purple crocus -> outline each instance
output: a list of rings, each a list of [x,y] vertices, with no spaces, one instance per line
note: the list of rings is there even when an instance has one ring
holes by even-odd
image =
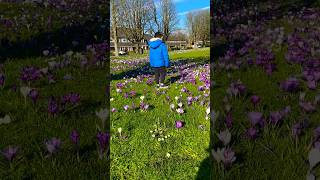
[[[28,95],[32,100],[34,104],[35,104],[37,100],[39,97],[39,93],[36,89],[32,89],[29,93]]]
[[[58,108],[59,110],[58,105],[58,103],[56,101],[54,97],[51,97],[49,100],[48,107],[48,111],[51,115],[55,116],[54,115],[58,113]]]
[[[317,86],[317,82],[314,80],[309,80],[308,82],[307,80],[307,85],[309,89],[314,90],[315,90]]]
[[[21,80],[25,82],[29,82],[38,80],[41,76],[41,72],[38,68],[34,67],[24,67],[21,72],[20,77]]]
[[[249,128],[246,132],[246,134],[248,138],[253,140],[257,138],[258,136],[258,130],[254,127]]]
[[[318,126],[314,131],[314,137],[315,139],[319,139],[320,135],[320,126]]]
[[[299,106],[306,112],[308,112],[306,113],[312,112],[316,110],[316,107],[310,102],[301,101],[300,103],[299,101]]]
[[[235,152],[230,149],[232,148],[228,148],[224,150],[223,156],[223,158],[224,156],[223,161],[225,168],[229,168],[236,159],[235,154]]]
[[[276,112],[270,112],[269,120],[270,122],[271,123],[275,125],[278,124],[283,117],[281,113],[278,111]]]
[[[232,95],[236,96],[239,95],[243,95],[246,90],[246,88],[239,79],[237,82],[235,82],[231,83],[230,88],[229,87],[228,92]]]
[[[143,112],[144,111],[148,110],[149,106],[150,105],[143,103],[145,102],[141,102],[140,104],[140,108]]]
[[[129,105],[125,105],[124,108],[125,112],[126,111],[129,109]]]
[[[61,140],[55,137],[53,137],[53,138],[45,142],[46,147],[49,153],[52,154],[56,153],[60,148],[61,144]]]
[[[3,87],[5,83],[5,75],[1,73],[0,74],[0,87]]]
[[[133,90],[129,92],[130,97],[135,97],[136,95],[136,91]]]
[[[292,127],[292,135],[295,137],[297,137],[301,135],[303,127],[301,123],[295,123]]]
[[[296,91],[299,87],[299,83],[298,79],[294,78],[290,78],[280,83],[280,88],[285,91],[292,92]]]
[[[182,128],[184,126],[184,122],[180,120],[179,120],[175,122],[175,127],[178,129]]]
[[[264,127],[264,121],[263,114],[259,112],[249,112],[248,115],[249,120],[252,125],[253,126],[260,125],[260,127]]]
[[[233,121],[232,116],[230,112],[226,115],[225,122],[227,127],[229,128],[233,127],[232,126]]]
[[[261,98],[259,96],[255,95],[253,95],[252,97],[251,95],[250,101],[251,99],[251,103],[252,103],[254,107],[260,102]]]
[[[112,108],[111,112],[113,112],[113,113],[117,111],[117,109],[116,108]]]
[[[75,130],[73,130],[70,135],[70,139],[73,144],[78,145],[80,140],[80,137],[77,131]]]
[[[188,96],[190,97],[187,97],[187,104],[190,105],[191,105],[193,101],[193,97],[192,96]]]
[[[9,146],[3,150],[2,153],[7,160],[11,162],[16,156],[18,151],[18,147],[10,146]]]
[[[81,97],[80,96],[78,93],[74,93],[72,92],[68,94],[63,96],[62,98],[62,102],[63,104],[68,103],[73,104],[71,105],[75,105],[79,103]]]
[[[97,136],[99,147],[99,158],[102,159],[103,153],[107,151],[109,147],[109,142],[110,134],[106,132],[105,133],[101,132],[99,132],[98,131]]]

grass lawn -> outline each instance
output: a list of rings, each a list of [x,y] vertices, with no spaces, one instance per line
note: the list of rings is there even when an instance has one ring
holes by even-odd
[[[163,90],[156,90],[154,82],[148,86],[147,81],[152,82],[151,70],[148,66],[148,60],[115,60],[111,61],[111,73],[115,76],[111,82],[111,108],[114,112],[111,115],[111,131],[113,135],[111,141],[111,179],[193,179],[198,178],[207,179],[210,173],[209,146],[210,121],[206,119],[206,110],[209,106],[209,90],[202,87],[203,91],[198,91],[198,86],[204,86],[204,82],[198,80],[201,75],[209,79],[208,68],[209,56],[209,48],[205,49],[181,52],[173,52],[169,54],[173,64],[168,73],[167,80],[170,88]],[[183,80],[179,83],[180,76],[179,69],[191,76],[185,79],[195,80],[195,84]],[[185,122],[183,127],[179,129],[175,127],[175,122],[180,120]],[[176,110],[180,101],[184,112],[180,115]],[[140,106],[142,101],[150,106],[143,111]],[[188,105],[187,97],[191,97],[191,104]],[[170,107],[171,104],[175,106],[172,111]],[[128,76],[124,80],[122,76]],[[176,101],[175,97],[181,99]],[[143,101],[140,96],[144,96]]]
[[[102,122],[96,114],[101,108],[106,108],[109,100],[106,92],[108,69],[109,64],[103,60],[108,56],[103,46],[99,46],[96,41],[86,41],[93,38],[99,32],[92,29],[92,25],[85,30],[78,27],[78,31],[72,31],[76,23],[84,24],[96,17],[97,7],[92,15],[87,12],[81,19],[81,13],[76,13],[72,10],[80,10],[84,7],[73,6],[75,9],[67,11],[51,7],[45,8],[23,3],[0,3],[1,18],[0,29],[0,125],[0,179],[107,179],[109,175],[109,161],[106,153],[100,158],[101,151],[104,147],[98,145],[105,144],[104,140],[99,141],[97,137],[99,131],[106,132],[107,127],[102,127]],[[95,44],[96,53],[101,50],[97,64],[92,59],[98,55],[89,49],[81,48],[75,48],[80,52],[63,52],[72,49],[73,40],[84,46]],[[73,130],[79,133],[79,138],[75,133],[70,137]],[[44,55],[42,50],[48,50],[48,54]],[[97,40],[103,41],[98,35]]]

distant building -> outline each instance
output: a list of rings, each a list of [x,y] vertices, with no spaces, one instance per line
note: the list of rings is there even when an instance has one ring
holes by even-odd
[[[123,32],[120,31],[122,30],[118,30],[118,47],[119,51],[127,51],[127,52],[131,51],[135,51],[136,48],[134,44],[127,39]],[[187,41],[184,41],[171,39],[168,41],[166,41],[166,43],[170,49],[177,49],[177,48],[181,49],[186,48],[187,44]],[[145,50],[148,50],[147,40],[149,40],[154,36],[152,36],[148,34],[143,35],[145,36],[143,40],[139,43],[139,47]],[[111,51],[114,51],[114,39],[111,33],[113,32],[110,32],[110,47]]]

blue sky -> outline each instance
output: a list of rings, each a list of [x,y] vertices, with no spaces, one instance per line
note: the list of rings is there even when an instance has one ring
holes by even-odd
[[[181,28],[185,29],[186,28],[185,26],[186,18],[186,14],[191,11],[195,11],[203,9],[210,9],[210,0],[173,0],[176,6],[177,12],[179,16],[179,20],[180,19],[178,27]]]

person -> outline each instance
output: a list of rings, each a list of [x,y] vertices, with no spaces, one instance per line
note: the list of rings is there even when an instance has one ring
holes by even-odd
[[[163,40],[163,34],[160,32],[156,32],[153,38],[152,38],[148,41],[149,51],[150,66],[154,69],[155,75],[156,87],[159,88],[165,88],[169,87],[164,84],[166,73],[166,68],[170,67],[170,61],[167,47]]]

